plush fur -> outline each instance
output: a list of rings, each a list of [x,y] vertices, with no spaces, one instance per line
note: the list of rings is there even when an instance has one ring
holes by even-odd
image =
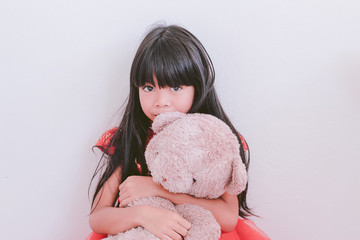
[[[216,199],[226,192],[236,195],[242,192],[245,188],[247,180],[247,175],[245,167],[241,160],[239,153],[239,144],[236,137],[225,123],[213,116],[205,114],[185,114],[177,112],[164,113],[156,117],[152,125],[153,130],[156,134],[150,141],[145,152],[146,161],[154,181],[172,193],[184,193],[201,198]],[[211,212],[199,206],[190,204],[175,205],[166,199],[158,197],[148,197],[134,201],[129,207],[135,205],[151,205],[170,210],[176,212],[193,224],[184,240],[218,240],[222,231]],[[141,239],[160,240],[140,226],[107,238],[109,240],[137,240]]]

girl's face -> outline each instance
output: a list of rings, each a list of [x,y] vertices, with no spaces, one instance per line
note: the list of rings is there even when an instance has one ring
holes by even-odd
[[[164,112],[170,112],[179,111],[177,112],[187,113],[190,109],[192,105],[194,97],[194,86],[189,86],[169,87],[159,88],[157,80],[154,75],[154,79],[155,87],[151,84],[146,84],[145,86],[139,87],[139,94],[140,102],[142,109],[144,113],[149,119],[153,121],[156,116]]]

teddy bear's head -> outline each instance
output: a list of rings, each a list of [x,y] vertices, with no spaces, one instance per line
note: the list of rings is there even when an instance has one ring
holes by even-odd
[[[245,189],[247,181],[247,173],[244,165],[241,160],[239,152],[239,144],[237,138],[225,123],[212,115],[204,114],[187,114],[176,112],[164,113],[156,117],[152,125],[152,129],[156,134],[149,142],[145,152],[146,161],[154,181],[160,184],[166,189],[171,192],[178,193],[186,193],[196,197],[207,198],[217,198],[226,192],[236,195]]]

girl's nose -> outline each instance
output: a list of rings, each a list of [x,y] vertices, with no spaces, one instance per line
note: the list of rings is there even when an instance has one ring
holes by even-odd
[[[165,107],[170,106],[170,97],[167,92],[166,89],[160,89],[157,94],[156,100],[155,102],[155,106],[158,107]]]

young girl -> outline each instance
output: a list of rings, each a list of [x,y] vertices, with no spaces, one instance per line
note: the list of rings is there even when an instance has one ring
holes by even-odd
[[[92,179],[103,169],[92,200],[92,208],[89,221],[91,227],[94,232],[88,239],[100,239],[106,236],[94,234],[114,234],[125,231],[134,227],[141,226],[161,239],[171,240],[184,238],[191,227],[189,222],[176,213],[150,206],[124,207],[136,198],[151,196],[158,196],[166,198],[175,204],[190,203],[199,205],[211,211],[220,225],[223,232],[221,239],[240,239],[236,230],[241,234],[244,223],[238,216],[245,217],[252,214],[247,205],[246,199],[247,189],[238,196],[225,193],[218,199],[213,200],[196,198],[185,194],[173,194],[154,183],[149,175],[144,155],[147,143],[154,134],[150,127],[152,122],[157,115],[164,112],[175,111],[186,113],[205,113],[213,115],[226,122],[238,138],[240,145],[240,155],[247,168],[249,164],[248,149],[244,139],[237,132],[225,113],[219,101],[214,87],[215,73],[210,57],[198,39],[186,29],[174,25],[170,26],[157,26],[150,31],[140,45],[132,64],[130,76],[130,91],[125,111],[119,126],[106,132],[95,145],[104,152],[102,159],[103,164],[98,166]],[[119,206],[113,206],[117,200],[121,201]]]

